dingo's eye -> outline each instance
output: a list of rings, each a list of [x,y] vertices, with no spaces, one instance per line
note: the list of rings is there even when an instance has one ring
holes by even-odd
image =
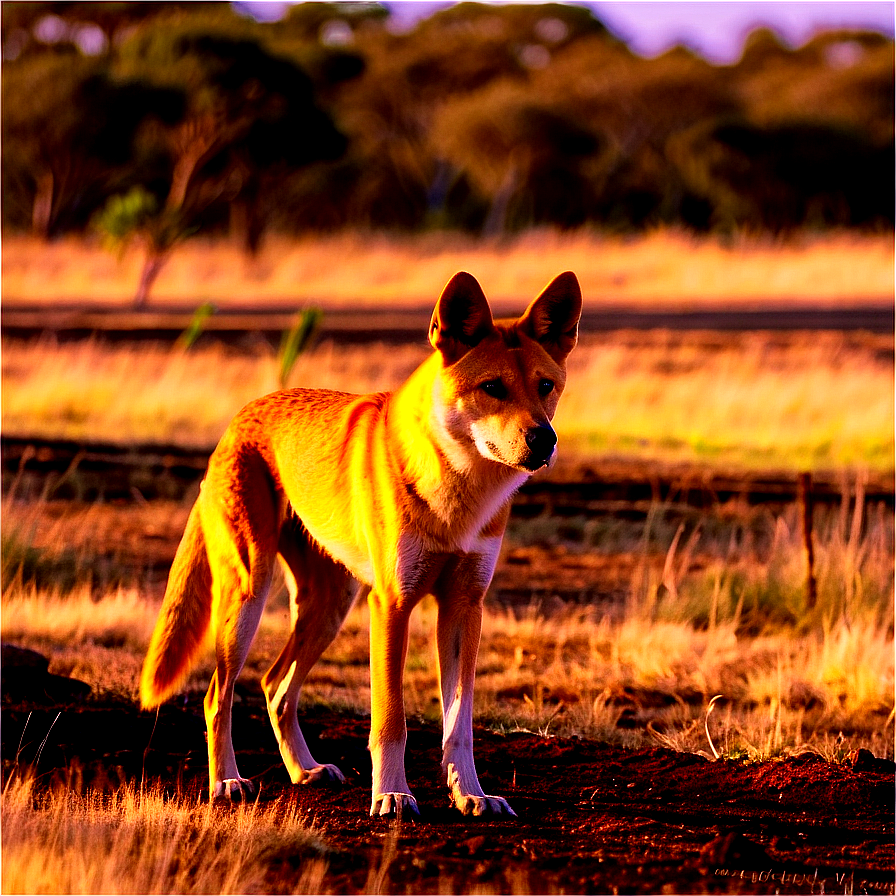
[[[555,383],[548,379],[541,379],[538,386],[539,396],[545,397],[553,391]]]
[[[480,384],[479,388],[488,395],[499,400],[505,399],[508,394],[506,387],[500,379],[494,379]]]

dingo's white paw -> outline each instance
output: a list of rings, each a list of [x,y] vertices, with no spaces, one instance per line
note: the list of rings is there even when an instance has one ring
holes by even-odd
[[[448,765],[448,783],[451,801],[462,814],[467,815],[493,817],[518,817],[503,797],[465,793],[461,786],[459,773],[457,767],[453,762]]]
[[[420,813],[416,800],[410,793],[401,793],[391,792],[376,795],[373,799],[370,812],[371,816],[406,818],[412,818],[419,817]]]
[[[320,786],[324,787],[338,785],[345,782],[345,777],[337,766],[329,764],[324,764],[305,771],[303,775],[297,783],[312,786]]]
[[[234,778],[217,782],[212,795],[212,800],[216,802],[227,802],[234,803],[251,802],[258,796],[258,788],[252,781],[242,778]]]
[[[490,817],[517,817],[517,815],[504,798],[486,795],[482,796],[464,795],[459,795],[452,793],[452,800],[457,808],[462,814],[467,815]]]

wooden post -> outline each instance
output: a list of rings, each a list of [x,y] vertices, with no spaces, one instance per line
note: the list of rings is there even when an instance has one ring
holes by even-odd
[[[809,471],[798,474],[798,501],[800,506],[802,522],[803,543],[806,560],[806,608],[812,610],[817,604],[817,589],[814,569],[813,522],[812,476]]]

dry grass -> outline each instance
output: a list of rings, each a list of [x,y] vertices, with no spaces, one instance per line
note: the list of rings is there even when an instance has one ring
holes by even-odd
[[[215,445],[234,413],[247,402],[278,387],[278,363],[273,351],[240,355],[218,346],[186,352],[159,345],[110,346],[89,342],[75,345],[42,343],[25,346],[9,344],[4,352],[3,426],[9,432],[18,431],[128,441],[159,441],[206,447]],[[293,372],[293,384],[349,390],[352,385],[382,383],[381,388],[399,384],[424,356],[422,349],[411,348],[386,351],[380,346],[346,349],[328,344],[300,358]]]
[[[478,722],[500,729],[583,736],[635,748],[649,744],[659,731],[661,743],[687,751],[708,751],[701,723],[712,695],[722,694],[726,701],[713,722],[715,744],[723,755],[760,759],[812,749],[831,759],[863,746],[880,756],[893,757],[893,700],[894,678],[892,620],[862,618],[848,625],[841,619],[817,632],[770,631],[755,637],[740,636],[730,621],[702,630],[690,623],[633,617],[613,623],[584,608],[546,615],[534,608],[523,614],[492,606],[485,614],[478,670],[475,711]],[[108,648],[109,634],[130,623],[136,631],[149,632],[157,609],[149,602],[119,603],[115,610],[102,609],[86,628],[81,620],[103,604],[75,595],[61,605],[36,594],[4,601],[4,638],[52,655],[51,672],[73,675],[98,689],[134,699],[144,651],[131,642]],[[354,609],[341,634],[309,676],[302,700],[364,714],[369,713],[368,624],[366,604]],[[433,641],[435,607],[426,601],[413,616],[404,699],[409,713],[437,722],[439,702]],[[243,676],[256,685],[285,640],[288,625],[283,612],[274,607],[267,612]],[[190,679],[187,690],[203,691],[213,665],[210,651]],[[841,732],[842,754],[834,756],[830,748]]]
[[[577,455],[631,454],[667,460],[693,460],[752,468],[787,467],[809,468],[850,466],[892,469],[894,386],[891,336],[857,341],[838,333],[816,333],[786,337],[750,332],[707,348],[698,335],[658,334],[636,342],[606,340],[585,345],[570,358],[569,387],[561,403],[555,424],[566,438],[563,448]]]
[[[213,448],[235,412],[247,402],[278,387],[278,361],[273,351],[242,355],[217,345],[188,352],[160,345],[106,345],[92,341],[74,344],[36,343],[4,345],[3,358],[2,425],[6,431],[61,437],[104,439],[120,443],[154,441]],[[382,346],[346,348],[327,344],[298,359],[291,384],[358,391],[395,387],[424,358],[425,351],[414,347],[384,350]]]
[[[647,550],[633,571],[626,606],[609,618],[593,607],[512,610],[487,602],[477,678],[476,711],[481,721],[500,727],[589,736],[637,747],[652,738],[646,721],[669,743],[684,750],[707,749],[700,721],[712,696],[722,693],[727,701],[714,718],[720,748],[727,754],[764,757],[811,748],[827,755],[841,730],[849,733],[847,746],[891,756],[894,677],[893,634],[893,517],[881,507],[865,510],[861,504],[818,517],[815,534],[818,605],[810,612],[805,607],[802,541],[796,509],[767,520],[768,532],[756,528],[755,520],[740,529],[689,532],[683,540],[664,536],[666,557]],[[136,701],[136,683],[158,605],[136,589],[121,588],[100,595],[85,585],[64,596],[14,579],[2,598],[2,638],[46,652],[54,659],[51,669]],[[366,713],[369,709],[368,612],[364,602],[352,611],[340,635],[313,670],[304,691],[304,700]],[[436,606],[427,598],[412,617],[405,697],[409,712],[437,721],[439,703],[433,640]],[[288,615],[281,590],[271,599],[245,670],[246,679],[257,684],[287,637]],[[213,664],[209,650],[186,686],[200,693],[206,686]],[[607,549],[598,541],[568,548],[599,554]],[[632,728],[618,727],[623,712],[634,713]],[[523,533],[515,532],[507,548],[516,551]]]
[[[400,823],[395,823],[370,852],[352,854],[324,842],[309,821],[299,816],[295,806],[285,796],[272,803],[243,805],[226,811],[207,803],[203,795],[193,799],[125,785],[111,792],[60,790],[54,793],[38,789],[29,777],[16,777],[4,788],[0,810],[4,836],[1,892],[8,893],[125,894],[289,893],[296,894],[381,893],[415,893],[414,884],[394,864],[402,840]],[[525,870],[511,865],[496,882],[476,880],[471,889],[468,870],[463,868],[440,871],[436,893],[532,893],[533,889]]]
[[[849,337],[834,333],[803,335],[742,334],[707,344],[705,335],[654,333],[586,338],[570,359],[570,380],[556,419],[564,458],[595,459],[613,454],[746,467],[893,469],[893,337]],[[58,344],[44,340],[36,343],[7,342],[3,351],[2,426],[7,433],[139,443],[157,441],[212,448],[235,412],[246,402],[277,387],[278,361],[272,349],[240,354],[216,345],[185,351],[156,345]],[[338,346],[328,341],[298,359],[289,384],[361,392],[395,388],[426,355],[426,346]]]
[[[291,869],[290,862],[301,858],[301,872],[292,871],[288,880],[289,893],[327,892],[320,887],[327,869],[326,847],[305,821],[283,800],[263,808],[254,803],[224,814],[201,798],[192,804],[182,796],[173,799],[159,791],[146,791],[130,786],[108,793],[38,793],[29,778],[13,777],[2,794],[3,857],[2,893],[126,894],[283,892],[271,878],[278,866]]]
[[[587,231],[572,233],[536,231],[511,239],[489,241],[442,233],[399,238],[363,233],[290,240],[271,238],[253,261],[226,243],[189,242],[178,249],[163,270],[153,292],[153,303],[197,305],[204,301],[238,305],[293,305],[310,301],[326,307],[430,305],[445,282],[458,270],[469,270],[481,281],[490,299],[502,305],[528,302],[558,271],[576,270],[589,305],[692,307],[711,304],[748,306],[783,302],[816,305],[863,301],[891,302],[893,294],[894,249],[892,235],[864,236],[850,233],[803,237],[784,244],[768,239],[695,237],[673,231],[661,231],[634,238],[614,238]],[[129,305],[136,288],[142,259],[137,251],[118,258],[91,241],[67,240],[46,244],[20,237],[5,237],[2,244],[3,296],[5,302],[51,303],[76,301],[115,305]]]

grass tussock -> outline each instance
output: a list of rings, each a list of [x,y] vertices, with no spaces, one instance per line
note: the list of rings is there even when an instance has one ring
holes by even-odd
[[[70,547],[53,551],[34,544],[34,533],[6,526],[3,530],[0,546],[0,581],[4,592],[12,588],[20,590],[26,582],[37,587],[65,594],[71,591],[89,575],[89,569],[85,568],[82,556]]]
[[[668,547],[661,574],[651,569],[632,586],[634,612],[708,628],[730,621],[739,634],[747,636],[778,630],[805,632],[867,624],[892,628],[894,518],[882,503],[867,509],[860,493],[856,501],[844,498],[839,510],[816,509],[812,537],[814,552],[813,570],[817,593],[815,606],[809,606],[807,595],[807,565],[801,519],[797,507],[761,521],[733,527],[729,532],[703,533],[696,525],[685,539],[674,536]]]
[[[111,645],[143,647],[153,626],[142,624],[145,616],[151,618],[157,607],[134,589],[119,589],[105,594],[98,600],[89,585],[83,585],[63,595],[44,592],[32,587],[15,588],[4,595],[3,608],[9,611],[9,617],[3,620],[4,637],[14,638],[26,636],[30,632],[39,631],[48,638],[61,641],[69,640],[102,639]]]
[[[324,892],[319,887],[328,865],[323,842],[291,806],[282,800],[265,806],[251,804],[223,813],[201,798],[170,797],[159,790],[145,791],[130,785],[110,793],[39,792],[28,777],[13,777],[2,793],[3,858],[1,890],[5,893],[127,894],[283,892],[275,878],[281,874],[289,881],[286,892],[307,893]]]
[[[853,467],[880,470],[893,469],[893,337],[846,337],[841,334],[790,335],[748,334],[707,344],[701,335],[655,332],[632,337],[588,337],[571,356],[569,382],[556,419],[564,459],[594,459],[614,455],[728,466],[801,469]],[[42,341],[34,343],[7,342],[3,352],[2,424],[6,432],[47,437],[178,444],[211,449],[236,411],[250,400],[278,388],[280,372],[273,349],[241,354],[215,345],[185,351],[161,346],[107,345],[96,342],[63,345]],[[428,354],[421,337],[420,346],[385,347],[381,345],[338,346],[329,341],[298,357],[287,385],[364,392],[396,388]]]
[[[491,240],[441,233],[404,237],[359,233],[291,240],[271,237],[253,259],[226,242],[188,241],[170,257],[153,288],[152,305],[217,303],[222,306],[281,305],[311,302],[322,307],[426,306],[434,302],[440,289],[456,271],[467,270],[478,277],[491,301],[525,305],[559,271],[574,270],[580,279],[587,302],[592,305],[691,307],[775,301],[809,305],[889,300],[893,293],[893,242],[891,236],[846,234],[804,235],[785,244],[767,239],[698,237],[669,229],[634,238],[608,237],[592,231],[566,232],[535,230],[510,239]],[[48,243],[13,236],[2,241],[4,301],[53,302],[75,301],[125,306],[131,302],[144,260],[136,249],[115,257],[98,244],[72,238]]]

